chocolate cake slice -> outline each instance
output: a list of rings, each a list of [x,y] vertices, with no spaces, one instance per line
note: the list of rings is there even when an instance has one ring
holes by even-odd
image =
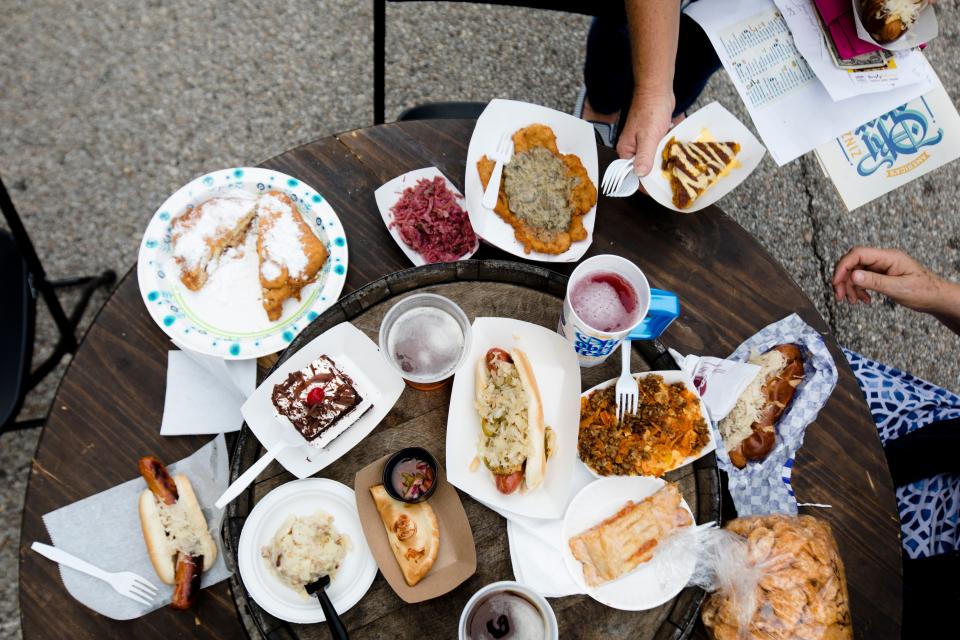
[[[331,428],[356,409],[362,400],[350,377],[339,370],[332,359],[323,355],[306,366],[290,373],[285,381],[274,386],[272,397],[273,405],[280,414],[287,418],[307,441],[312,441]]]

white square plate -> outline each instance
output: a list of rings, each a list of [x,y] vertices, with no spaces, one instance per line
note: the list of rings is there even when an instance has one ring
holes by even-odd
[[[361,331],[348,322],[344,322],[317,337],[288,359],[259,386],[242,407],[241,411],[245,420],[262,445],[268,449],[280,440],[284,429],[292,428],[287,420],[278,414],[272,403],[273,386],[284,381],[290,372],[302,368],[323,354],[329,356],[340,370],[352,378],[364,402],[356,412],[367,410],[338,436],[324,448],[315,448],[305,441],[303,446],[285,448],[278,453],[277,460],[291,473],[301,479],[311,476],[331,464],[357,444],[373,430],[392,408],[405,388],[405,382],[383,358],[377,345]]]
[[[391,226],[393,220],[392,209],[406,189],[416,185],[419,180],[423,179],[432,180],[438,176],[445,180],[447,188],[457,196],[458,204],[467,212],[467,207],[462,195],[452,182],[435,167],[428,167],[405,173],[391,180],[380,187],[374,192],[375,199],[382,218],[387,230],[400,248],[415,266],[423,266],[427,263],[421,254],[414,250],[404,242],[396,228]],[[465,260],[471,258],[479,247],[479,235],[474,247],[457,260]]]
[[[745,126],[719,103],[712,102],[691,115],[670,131],[658,144],[653,168],[648,175],[640,179],[641,184],[651,197],[662,206],[683,213],[693,213],[714,204],[740,184],[756,169],[766,152],[765,148]],[[741,149],[735,158],[739,163],[705,192],[687,209],[680,209],[674,206],[669,176],[662,170],[662,152],[668,141],[674,137],[681,142],[709,141],[724,142],[732,141],[740,144]]]
[[[679,370],[663,370],[634,373],[633,378],[638,379],[651,375],[660,375],[666,384],[681,383],[699,398],[699,394],[688,374]],[[716,444],[710,422],[709,414],[702,399],[700,399],[700,412],[704,419],[708,423],[709,441],[699,452],[688,457],[673,469],[680,468],[695,461],[716,449]],[[617,377],[604,382],[582,393],[580,397],[587,397],[595,391],[616,385]],[[580,461],[589,472],[598,478],[609,477],[598,474],[588,465]]]
[[[477,120],[469,145],[465,173],[465,192],[468,212],[475,232],[485,241],[515,256],[543,262],[575,262],[583,256],[592,242],[597,209],[595,205],[582,219],[588,235],[586,239],[572,244],[566,252],[556,255],[535,252],[525,253],[523,245],[516,239],[513,228],[496,213],[482,206],[483,188],[477,169],[477,161],[483,156],[493,153],[503,133],[513,134],[519,129],[537,123],[549,126],[556,133],[558,150],[562,153],[572,153],[579,156],[591,180],[598,187],[598,161],[594,130],[591,124],[574,116],[541,106],[512,100],[493,99]]]
[[[477,318],[472,325],[473,334],[469,353],[464,365],[455,375],[448,413],[446,448],[447,477],[450,483],[492,508],[535,518],[561,518],[570,498],[569,489],[573,470],[577,462],[577,435],[579,426],[580,372],[576,355],[568,342],[554,331],[531,323],[505,318]],[[492,346],[509,350],[518,348],[525,352],[532,366],[543,406],[545,423],[556,432],[556,449],[547,463],[547,470],[543,483],[533,491],[503,495],[495,487],[493,476],[481,462],[475,472],[469,469],[477,454],[477,445],[481,429],[479,416],[475,407],[475,364]]]

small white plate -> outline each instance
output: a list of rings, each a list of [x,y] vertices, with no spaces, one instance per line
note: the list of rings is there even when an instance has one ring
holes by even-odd
[[[651,197],[662,206],[683,213],[697,212],[717,202],[740,184],[756,169],[766,152],[765,148],[745,126],[719,103],[712,102],[691,115],[667,133],[658,145],[652,171],[639,181]],[[736,158],[739,163],[694,201],[688,209],[680,209],[674,206],[670,180],[662,168],[662,152],[668,141],[674,137],[681,142],[709,141],[724,142],[730,141],[739,143],[741,148]]]
[[[462,195],[452,182],[435,167],[428,167],[405,173],[391,180],[380,187],[374,192],[376,202],[383,221],[388,231],[399,247],[416,267],[428,264],[422,256],[403,241],[396,227],[391,226],[393,215],[391,211],[402,195],[405,189],[414,186],[422,179],[432,180],[438,176],[444,180],[448,189],[456,195],[458,204],[467,212],[466,204]],[[479,235],[472,249],[457,259],[464,260],[472,257],[479,247]]]
[[[681,383],[699,398],[700,396],[692,381],[685,372],[678,370],[663,370],[634,373],[633,378],[638,379],[651,375],[660,375],[666,384]],[[700,402],[700,412],[707,424],[709,435],[709,442],[697,453],[688,457],[673,469],[680,468],[695,461],[716,449],[716,444],[713,434],[713,430],[710,426],[710,418],[705,405],[701,397]],[[616,377],[583,392],[580,397],[586,397],[595,391],[614,386],[617,381]],[[599,475],[587,464],[580,460],[586,469],[597,478],[612,477]]]
[[[494,508],[532,518],[560,518],[569,500],[569,489],[573,469],[577,463],[577,435],[579,423],[580,370],[576,355],[568,342],[554,331],[534,324],[508,318],[477,318],[472,325],[472,337],[470,351],[464,364],[455,375],[451,394],[447,424],[446,451],[446,469],[449,482],[478,500]],[[504,495],[496,489],[492,475],[481,461],[475,472],[470,470],[471,463],[477,456],[477,445],[481,431],[479,416],[475,407],[475,364],[492,346],[509,350],[519,348],[526,354],[532,366],[543,405],[545,423],[556,432],[556,449],[548,461],[544,481],[535,490]]]
[[[190,350],[227,359],[251,359],[281,351],[314,319],[338,299],[346,280],[348,251],[344,229],[329,203],[308,184],[282,173],[260,168],[238,167],[208,173],[184,185],[166,200],[154,214],[144,233],[139,252],[137,270],[140,291],[150,316],[171,339]],[[262,306],[254,228],[248,233],[242,256],[230,259],[224,258],[200,291],[190,291],[180,282],[179,269],[172,258],[171,221],[189,209],[214,196],[242,192],[255,196],[272,189],[283,191],[294,201],[303,219],[326,246],[328,257],[315,282],[303,288],[299,299],[291,298],[284,303],[280,320],[270,322]]]
[[[591,245],[596,217],[596,205],[584,216],[583,223],[588,235],[586,239],[572,244],[566,252],[556,255],[535,252],[525,253],[523,245],[516,239],[514,229],[497,214],[482,206],[483,188],[477,169],[477,161],[484,155],[488,155],[494,151],[503,133],[512,134],[519,129],[537,123],[549,126],[556,133],[558,150],[562,153],[573,153],[579,157],[595,186],[599,186],[597,150],[593,126],[588,122],[567,114],[541,106],[512,100],[494,99],[488,105],[477,120],[469,145],[465,173],[465,191],[467,207],[474,230],[483,240],[515,256],[541,262],[575,262],[583,256]]]
[[[274,489],[256,504],[244,523],[238,547],[238,565],[241,578],[252,598],[271,615],[289,622],[304,624],[323,622],[325,617],[317,597],[299,594],[279,578],[262,556],[262,549],[269,544],[289,515],[309,516],[320,510],[332,516],[334,528],[349,538],[351,546],[339,570],[326,590],[337,612],[342,615],[358,602],[368,591],[377,573],[377,565],[364,537],[356,505],[354,491],[341,483],[321,478],[311,478],[289,482]]]
[[[684,588],[693,572],[696,560],[695,554],[676,554],[676,546],[670,547],[673,552],[670,558],[665,558],[663,553],[656,553],[649,562],[641,564],[631,572],[615,580],[596,587],[588,587],[583,576],[582,565],[571,553],[568,542],[571,537],[579,534],[618,512],[630,500],[638,502],[652,495],[667,483],[661,479],[638,476],[634,477],[614,477],[597,480],[582,489],[571,502],[564,518],[562,530],[562,554],[568,571],[583,592],[604,605],[621,610],[640,611],[654,608],[672,599]],[[682,499],[681,504],[690,513],[687,503]]]
[[[272,403],[273,386],[284,381],[290,372],[302,368],[323,354],[329,356],[340,370],[351,377],[364,401],[363,406],[369,401],[373,405],[324,448],[316,448],[306,442],[300,447],[291,447],[281,450],[276,458],[289,472],[301,479],[315,474],[349,451],[373,430],[392,408],[405,388],[405,382],[383,358],[377,345],[352,324],[345,321],[317,337],[289,358],[258,387],[241,408],[242,415],[252,431],[264,447],[269,448],[280,439],[284,429],[292,428],[287,420],[278,414]],[[354,411],[364,411],[362,406]]]

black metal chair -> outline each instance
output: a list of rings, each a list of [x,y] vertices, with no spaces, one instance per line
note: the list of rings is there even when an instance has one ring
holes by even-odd
[[[0,230],[0,337],[0,433],[11,430],[41,426],[45,419],[16,420],[28,392],[53,370],[66,354],[75,352],[78,345],[76,329],[94,291],[101,286],[110,287],[116,280],[116,274],[109,269],[96,276],[77,277],[59,280],[48,280],[40,260],[5,187],[0,179],[0,206],[10,230]],[[59,337],[52,353],[31,372],[36,316],[36,302],[38,293],[43,298],[57,326]],[[56,290],[67,287],[82,287],[80,298],[68,316],[57,298]]]
[[[386,2],[402,2],[408,0],[374,0],[374,124],[383,124],[385,120],[385,85],[384,78],[385,68]],[[599,15],[612,11],[622,11],[621,3],[614,0],[596,0],[591,3],[567,0],[543,1],[496,1],[478,2],[474,0],[445,0],[452,2],[469,2],[475,4],[501,5],[542,9],[589,15]],[[477,119],[487,103],[473,102],[439,102],[414,106],[402,112],[397,120],[442,119]]]

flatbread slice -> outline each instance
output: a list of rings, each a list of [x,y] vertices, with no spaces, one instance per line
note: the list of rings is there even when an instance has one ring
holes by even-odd
[[[440,537],[438,522],[432,507],[426,502],[411,504],[398,501],[389,496],[382,484],[370,487],[370,491],[382,520],[392,549],[408,586],[414,586],[426,576],[434,564],[439,551]]]

